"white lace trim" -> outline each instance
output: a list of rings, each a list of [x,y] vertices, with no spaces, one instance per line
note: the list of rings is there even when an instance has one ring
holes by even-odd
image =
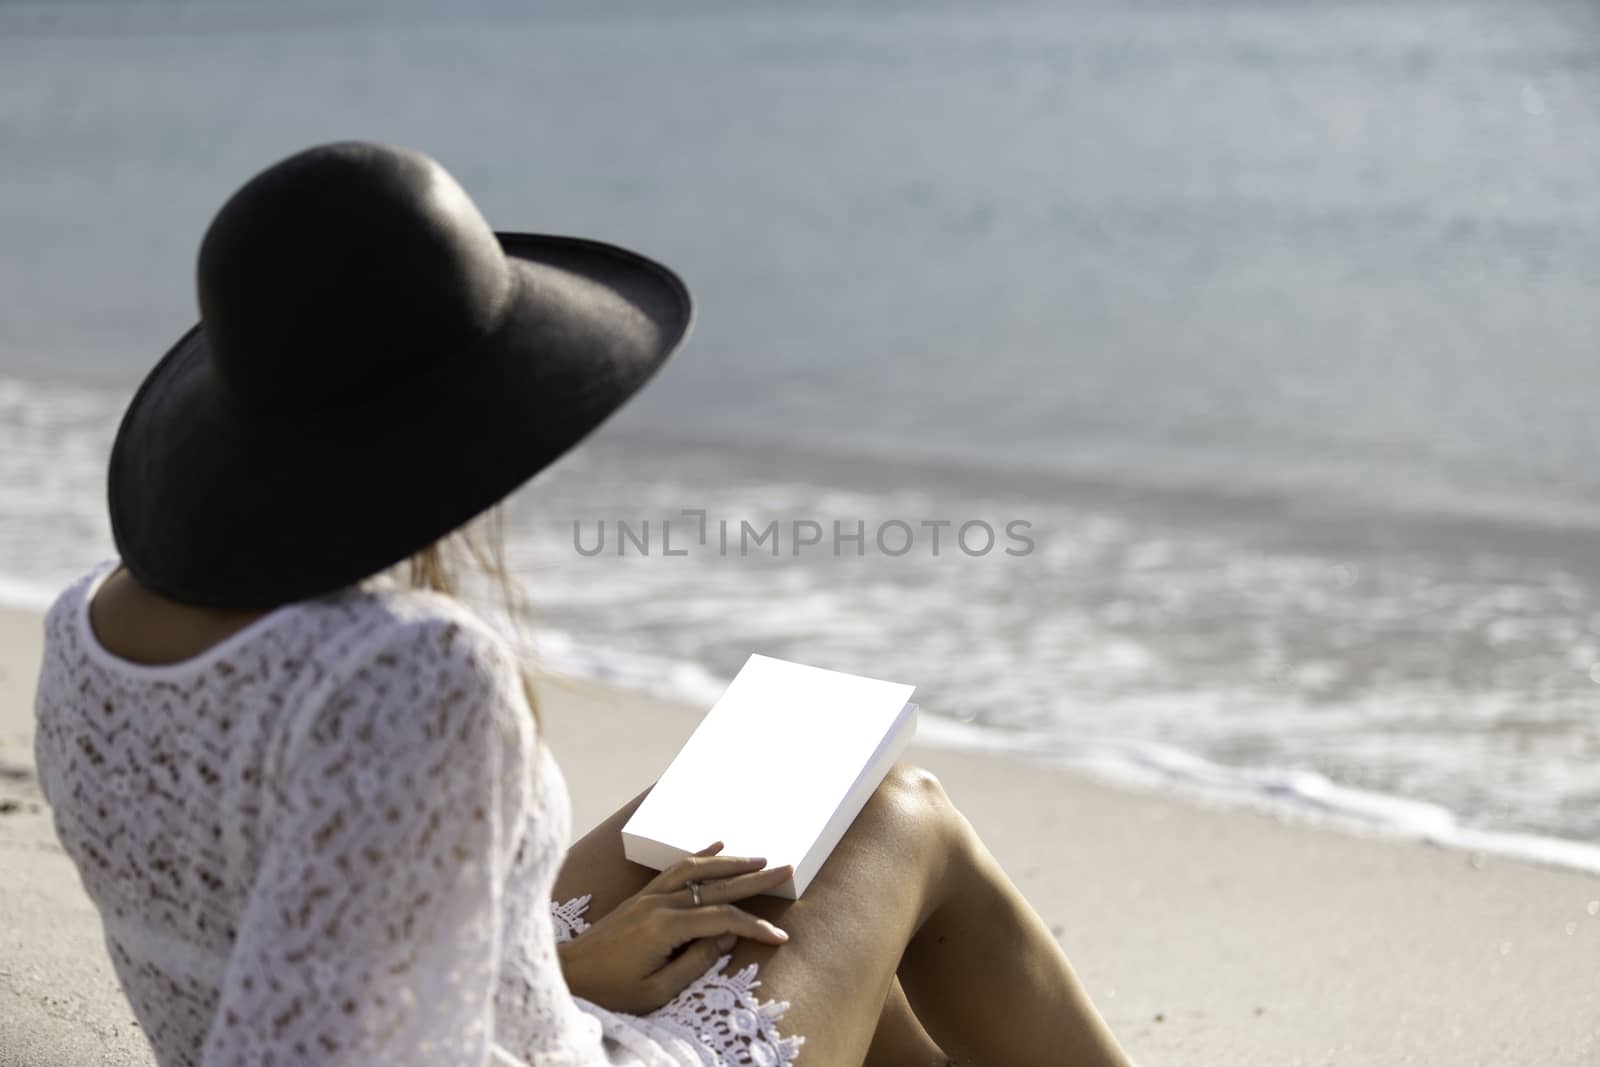
[[[554,925],[556,943],[560,944],[571,940],[588,929],[590,925],[582,916],[592,898],[592,894],[587,894],[562,903],[551,901],[551,914]]]

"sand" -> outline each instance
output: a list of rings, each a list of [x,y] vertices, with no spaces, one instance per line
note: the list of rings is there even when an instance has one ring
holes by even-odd
[[[1021,759],[913,746],[910,759],[933,770],[1058,936],[1117,1033],[1144,1067],[1291,1067],[1328,1064],[1512,1067],[1600,1064],[1600,878],[1404,842],[1375,840],[1279,822],[1258,813],[1201,808],[1167,796],[1129,791]],[[0,1065],[135,1064],[152,1062],[106,960],[96,916],[54,834],[31,772],[31,698],[39,651],[38,615],[0,610]],[[582,683],[551,683],[545,691],[548,732],[573,793],[574,825],[580,832],[654,779],[697,720],[701,711]]]

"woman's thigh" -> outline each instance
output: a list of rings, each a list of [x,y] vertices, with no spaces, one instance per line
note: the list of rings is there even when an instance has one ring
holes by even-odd
[[[764,994],[792,1003],[784,1021],[789,1032],[806,1035],[806,1057],[818,1064],[857,1064],[866,1059],[907,944],[937,904],[935,893],[951,848],[952,832],[944,820],[942,789],[933,777],[911,766],[896,764],[798,901],[764,896],[740,904],[791,933],[790,940],[779,947],[742,939],[733,951],[733,968],[757,962]],[[930,1039],[924,1047],[937,1052]]]
[[[742,939],[733,951],[732,971],[752,962],[758,964],[762,995],[791,1002],[782,1024],[784,1032],[805,1035],[807,1060],[821,1064],[859,1064],[865,1059],[884,1012],[905,945],[933,907],[930,891],[949,840],[937,814],[944,795],[935,780],[914,768],[897,764],[859,815],[799,901],[763,896],[739,901],[739,906],[788,930],[791,940],[778,947]],[[586,917],[595,921],[650,881],[657,872],[623,858],[620,830],[648,789],[574,843],[557,878],[554,895],[559,900],[592,893]]]

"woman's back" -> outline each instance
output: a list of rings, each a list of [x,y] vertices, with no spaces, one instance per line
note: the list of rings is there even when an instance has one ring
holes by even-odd
[[[171,665],[145,666],[117,658],[98,642],[89,622],[89,603],[114,565],[107,562],[69,587],[49,610],[37,703],[36,759],[58,832],[103,918],[107,945],[124,988],[163,1065],[199,1063],[222,1051],[242,1053],[295,1036],[311,1059],[336,1060],[363,1050],[416,1055],[447,1034],[455,1044],[436,1047],[439,1062],[468,1061],[496,1039],[493,1001],[514,1001],[499,1021],[523,1031],[518,1055],[596,1041],[597,1026],[575,1009],[551,952],[547,895],[570,835],[569,800],[553,759],[535,758],[533,727],[509,652],[488,628],[450,598],[422,591],[357,587],[269,612],[195,657]]]

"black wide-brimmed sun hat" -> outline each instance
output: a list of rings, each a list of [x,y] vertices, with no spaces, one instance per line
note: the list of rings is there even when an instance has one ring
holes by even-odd
[[[204,236],[197,265],[201,321],[176,342],[140,385],[120,425],[109,464],[109,502],[113,534],[122,562],[143,587],[177,601],[216,608],[265,609],[331,592],[392,566],[478,516],[583,439],[645,383],[687,334],[692,312],[688,289],[672,271],[634,252],[586,239],[492,231],[461,187],[438,163],[414,150],[346,141],[302,151],[260,173],[227,201]]]

